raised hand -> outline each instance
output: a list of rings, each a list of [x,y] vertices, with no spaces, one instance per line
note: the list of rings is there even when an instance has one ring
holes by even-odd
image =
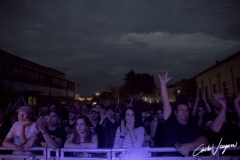
[[[47,131],[46,130],[45,118],[41,116],[37,121],[36,124],[37,122],[38,128],[42,133]]]
[[[168,77],[168,71],[165,71],[167,72],[163,75],[158,74],[159,80],[160,78],[160,82],[161,84],[165,84],[173,77]]]
[[[133,131],[134,130],[134,126],[135,120],[134,116],[129,117],[131,118],[126,119],[126,123],[127,121],[126,126],[129,131]]]
[[[30,125],[31,123],[30,119],[26,119],[24,122],[20,122],[21,125],[25,127]]]
[[[104,120],[106,117],[107,116],[105,110],[103,110],[101,111],[101,115],[100,115],[102,120]]]
[[[213,96],[215,101],[219,104],[220,104],[221,107],[226,108],[226,104],[215,95]]]

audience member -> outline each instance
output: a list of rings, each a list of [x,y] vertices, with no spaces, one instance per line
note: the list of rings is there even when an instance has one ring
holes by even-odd
[[[168,93],[166,83],[172,78],[168,77],[168,72],[167,72],[163,75],[158,75],[160,80],[161,88],[161,93],[163,104],[164,129],[165,145],[167,147],[174,147],[177,142],[181,145],[178,149],[178,150],[182,155],[186,156],[188,155],[190,150],[198,147],[203,144],[207,145],[208,143],[206,138],[202,132],[198,125],[190,121],[188,121],[189,117],[189,108],[187,104],[189,102],[181,102],[179,99],[176,103],[176,107],[174,111],[175,112],[173,112],[169,102]]]
[[[112,148],[121,148],[138,147],[142,147],[142,146],[144,139],[144,130],[141,117],[141,112],[137,111],[138,110],[134,107],[128,107],[125,112],[124,120],[121,121],[121,126],[117,128],[116,134],[115,137],[114,147]]]
[[[87,117],[83,116],[77,119],[74,131],[66,141],[64,145],[64,148],[89,148],[89,149],[98,147],[98,140],[97,135],[92,132],[90,126],[91,128],[91,123]],[[88,157],[90,156],[86,153],[74,153],[74,156],[81,157]]]
[[[45,117],[40,117],[37,121],[37,128],[36,132],[38,133],[39,141],[40,145],[44,147],[49,147],[53,149],[56,149],[61,147],[64,143],[66,138],[66,134],[64,130],[60,128],[61,116],[61,114],[59,110],[55,109],[56,110],[50,110],[48,113],[48,117],[46,120]]]
[[[64,121],[61,125],[61,129],[62,128],[65,130],[66,134],[66,138],[70,138],[69,137],[73,132],[75,127],[76,117],[78,113],[76,109],[75,108],[71,108],[70,110],[69,108],[68,120]]]
[[[2,144],[4,146],[13,148],[16,151],[22,151],[22,150],[31,148],[34,144],[36,140],[35,127],[36,127],[35,123],[31,122],[30,118],[32,114],[32,109],[28,106],[22,106],[17,110],[18,112],[18,121],[14,123],[7,135],[5,139]]]
[[[113,148],[115,137],[116,132],[117,128],[119,125],[117,121],[115,120],[114,115],[114,110],[112,106],[110,106],[105,109],[105,112],[101,112],[101,119],[99,123],[103,128],[102,131],[102,140],[103,144],[102,148]]]
[[[207,114],[204,118],[204,127],[207,131],[208,138],[210,143],[212,143],[217,146],[220,142],[221,140],[221,144],[239,144],[240,140],[239,141],[239,136],[235,136],[240,134],[239,128],[240,126],[240,104],[239,106],[240,98],[240,93],[238,96],[234,101],[235,108],[236,112],[227,112],[227,104],[226,97],[221,93],[218,92],[213,95],[212,102],[213,108],[213,112]]]

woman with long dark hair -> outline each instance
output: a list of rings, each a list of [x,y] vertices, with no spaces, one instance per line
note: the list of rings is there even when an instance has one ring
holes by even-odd
[[[121,126],[117,128],[115,139],[114,147],[112,148],[123,148],[138,147],[142,147],[142,146],[144,139],[144,130],[142,121],[141,116],[141,111],[135,107],[128,107],[125,112],[124,120],[121,121]]]

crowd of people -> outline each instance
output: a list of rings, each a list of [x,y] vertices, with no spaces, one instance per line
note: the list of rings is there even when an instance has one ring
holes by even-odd
[[[129,104],[112,104],[108,105],[102,104],[97,104],[93,106],[83,103],[76,103],[73,105],[68,105],[60,106],[55,103],[50,104],[47,106],[36,107],[28,106],[24,100],[22,95],[14,105],[10,104],[6,107],[0,108],[0,145],[13,148],[15,154],[25,152],[25,150],[35,146],[49,147],[53,149],[62,148],[86,148],[90,149],[99,148],[120,148],[143,147],[177,147],[179,154],[185,156],[189,155],[190,151],[202,145],[215,144],[213,145],[226,144],[239,144],[240,140],[240,93],[236,98],[228,100],[222,93],[215,93],[211,100],[207,98],[205,93],[197,94],[196,100],[192,103],[186,95],[181,95],[176,98],[176,102],[170,104],[167,89],[167,83],[170,79],[167,72],[159,77],[161,88],[161,102],[147,103],[140,99],[133,101]],[[93,154],[82,153],[80,149],[78,153],[72,153],[72,156],[76,156],[85,157],[94,156]],[[97,156],[105,156],[100,154],[94,154]],[[158,155],[166,156],[163,153]]]

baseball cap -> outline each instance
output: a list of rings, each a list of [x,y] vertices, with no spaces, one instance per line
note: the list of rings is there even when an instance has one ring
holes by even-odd
[[[22,111],[28,114],[31,114],[32,112],[32,111],[31,107],[27,106],[22,106],[16,111]]]
[[[95,107],[96,108],[92,108],[91,112],[96,111],[94,112],[100,113],[100,109],[99,109]]]

